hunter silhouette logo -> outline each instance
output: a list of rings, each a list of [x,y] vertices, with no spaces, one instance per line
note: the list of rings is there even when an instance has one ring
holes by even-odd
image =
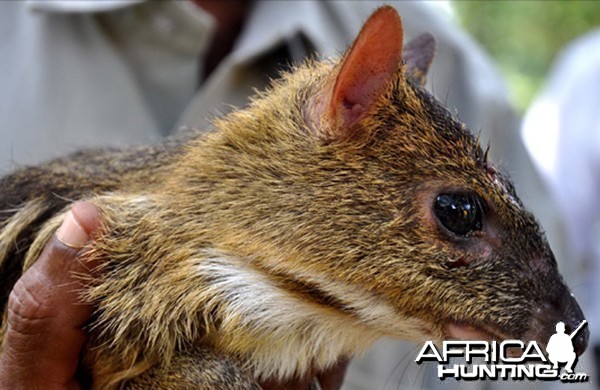
[[[576,357],[573,346],[572,339],[583,327],[587,322],[585,319],[578,327],[576,330],[569,335],[565,334],[565,324],[559,321],[556,325],[556,333],[549,340],[547,346],[548,358],[553,364],[554,369],[558,369],[558,363],[566,363],[565,367],[568,373],[573,373],[573,367]]]
[[[451,378],[469,380],[527,379],[558,380],[565,382],[583,382],[589,379],[587,373],[575,373],[573,370],[577,357],[574,351],[572,339],[587,323],[584,319],[571,334],[565,334],[565,324],[561,322],[556,323],[556,334],[552,335],[547,344],[547,357],[542,351],[536,341],[525,342],[518,340],[506,340],[499,343],[495,341],[444,341],[440,351],[432,341],[426,341],[414,362],[419,364],[425,361],[438,361],[437,371],[439,379]],[[450,359],[454,357],[464,358],[465,364],[451,364]],[[485,364],[472,364],[474,358],[481,358]],[[559,364],[565,364],[566,373],[561,374]]]

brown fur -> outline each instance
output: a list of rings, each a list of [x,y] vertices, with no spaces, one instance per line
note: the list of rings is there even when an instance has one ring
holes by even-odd
[[[335,132],[330,123],[315,117],[315,100],[339,69],[339,64],[309,62],[274,82],[271,88],[255,97],[249,107],[215,121],[215,132],[172,140],[161,146],[131,151],[87,152],[12,174],[0,180],[0,273],[2,280],[2,305],[25,263],[33,262],[73,201],[90,198],[101,210],[107,227],[87,256],[102,259],[102,275],[85,294],[98,308],[91,323],[89,347],[84,360],[97,387],[112,385],[215,388],[226,387],[251,388],[270,378],[284,379],[327,368],[339,359],[361,350],[382,335],[418,340],[448,338],[446,324],[453,322],[478,326],[496,337],[532,338],[545,342],[559,319],[571,325],[584,318],[557,271],[556,262],[534,217],[522,208],[511,185],[488,161],[473,136],[418,84],[409,80],[401,65],[362,119],[352,139],[324,143],[321,135]],[[435,195],[447,190],[473,190],[489,204],[482,234],[469,239],[457,239],[441,229],[430,209]],[[252,306],[246,299],[265,299],[264,306]],[[298,345],[300,350],[287,357],[287,345]],[[290,362],[268,365],[284,355]],[[340,342],[330,346],[329,336]]]

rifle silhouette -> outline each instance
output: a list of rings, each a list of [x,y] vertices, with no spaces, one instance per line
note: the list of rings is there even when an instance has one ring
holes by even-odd
[[[577,328],[571,333],[569,337],[572,339],[581,329],[586,323],[587,325],[587,320],[583,320]]]

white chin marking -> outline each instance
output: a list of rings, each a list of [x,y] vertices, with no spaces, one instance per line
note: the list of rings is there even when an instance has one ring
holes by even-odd
[[[339,358],[364,352],[374,341],[385,335],[404,339],[423,340],[423,327],[420,321],[399,316],[390,305],[371,293],[345,284],[329,282],[320,277],[293,274],[295,278],[312,283],[344,304],[353,315],[318,304],[282,288],[272,281],[267,274],[251,266],[249,262],[214,251],[206,251],[207,258],[198,264],[198,274],[216,282],[207,287],[205,292],[219,300],[221,312],[225,317],[220,324],[219,339],[214,341],[222,348],[235,352],[236,340],[249,336],[253,340],[248,363],[257,378],[277,377],[282,379],[304,374],[312,368],[324,369],[337,362]]]

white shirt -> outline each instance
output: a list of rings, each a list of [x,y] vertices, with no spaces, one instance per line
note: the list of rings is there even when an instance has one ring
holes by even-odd
[[[183,125],[204,128],[210,117],[245,104],[255,88],[263,88],[273,75],[257,66],[258,60],[279,45],[287,45],[293,59],[301,60],[307,52],[297,38],[302,35],[322,57],[339,55],[356,35],[362,24],[379,3],[372,2],[265,1],[256,4],[233,50],[197,91],[201,60],[214,34],[214,19],[197,6],[187,2],[142,2],[134,0],[89,1],[85,0],[31,0],[27,2],[0,2],[0,86],[0,172],[6,172],[22,164],[34,164],[84,147],[117,146],[154,142]],[[433,65],[430,87],[473,129],[485,129],[486,133],[503,133],[492,129],[506,126],[498,121],[512,117],[503,86],[489,62],[474,43],[442,16],[422,4],[395,2],[404,19],[407,39],[425,31],[433,31],[439,42],[439,50]]]

